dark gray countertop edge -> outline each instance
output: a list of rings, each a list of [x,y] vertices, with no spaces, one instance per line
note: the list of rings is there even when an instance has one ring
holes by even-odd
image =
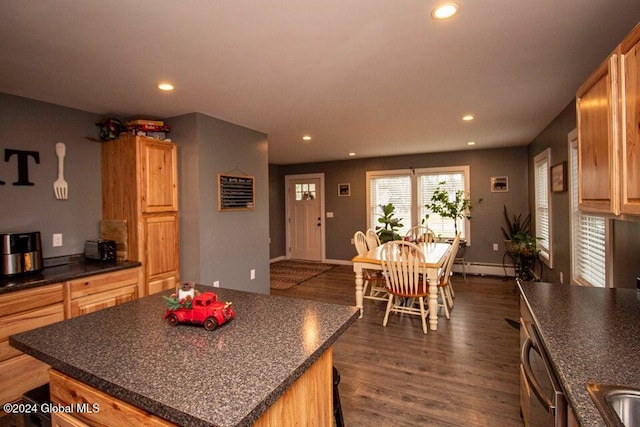
[[[138,267],[142,265],[139,261],[110,262],[97,262],[80,260],[82,261],[61,265],[55,265],[50,267],[46,267],[41,273],[31,274],[6,278],[0,278],[0,295],[7,293],[40,287],[48,285],[100,274],[128,269]],[[63,273],[53,274],[48,273],[54,269],[61,267],[67,267],[67,271]]]
[[[541,343],[556,374],[560,382],[568,403],[572,407],[580,425],[591,425],[595,422],[598,425],[604,425],[602,420],[596,407],[591,401],[587,403],[593,405],[593,411],[600,420],[595,419],[591,414],[587,415],[582,411],[585,403],[583,399],[577,399],[574,393],[570,382],[565,380],[562,374],[562,367],[555,360],[553,352],[550,351],[546,342],[545,331],[536,325],[536,330],[540,338]],[[527,298],[526,293],[521,284],[518,284],[519,291],[522,296],[528,310],[532,317],[535,324],[539,325],[539,321]]]

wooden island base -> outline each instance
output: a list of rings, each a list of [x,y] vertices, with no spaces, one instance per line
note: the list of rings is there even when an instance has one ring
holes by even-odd
[[[65,413],[52,413],[52,425],[62,427],[79,427],[89,425],[113,426],[132,425],[157,426],[172,426],[176,425],[152,414],[54,370],[49,370],[51,401],[62,406],[86,404],[90,410],[93,404],[98,404],[99,411],[91,413],[75,411],[71,414]],[[331,425],[333,416],[332,385],[332,348],[330,348],[316,361],[309,368],[253,425],[261,427],[291,425],[315,425],[322,426]]]

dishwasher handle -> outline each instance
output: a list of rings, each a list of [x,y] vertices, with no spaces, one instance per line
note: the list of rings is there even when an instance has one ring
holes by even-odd
[[[530,361],[530,351],[533,350],[540,354],[540,352],[534,344],[529,336],[522,345],[521,359],[524,372],[527,382],[539,401],[550,415],[555,416],[556,407],[550,397],[545,396],[539,383],[533,374]]]

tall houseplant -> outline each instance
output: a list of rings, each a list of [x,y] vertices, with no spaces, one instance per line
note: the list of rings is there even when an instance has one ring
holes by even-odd
[[[456,236],[458,232],[458,219],[471,219],[470,213],[473,208],[472,201],[463,190],[457,190],[452,196],[445,187],[446,181],[441,181],[431,197],[431,201],[424,206],[433,213],[446,218],[451,218],[454,222],[454,229]],[[482,202],[481,198],[478,202]]]
[[[505,226],[501,227],[503,234],[507,251],[521,253],[525,255],[534,255],[538,253],[537,242],[538,238],[531,236],[531,212],[524,217],[520,214],[516,215],[509,215],[506,205],[503,205],[503,213]]]
[[[379,215],[378,222],[383,225],[375,227],[376,232],[380,239],[381,243],[383,243],[394,240],[401,240],[402,238],[397,231],[403,226],[400,222],[402,219],[395,218],[395,208],[391,202],[385,205],[379,205],[383,213]]]

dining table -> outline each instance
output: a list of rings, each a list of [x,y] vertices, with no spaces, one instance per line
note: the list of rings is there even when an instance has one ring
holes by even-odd
[[[438,322],[438,304],[437,300],[438,296],[438,290],[437,285],[439,278],[440,271],[443,267],[452,249],[452,245],[448,243],[432,243],[421,242],[416,244],[423,253],[426,261],[422,264],[423,274],[427,276],[429,283],[429,294],[428,298],[429,316],[429,326],[430,330],[437,330]],[[356,256],[352,259],[353,267],[355,274],[355,288],[356,306],[360,311],[359,317],[362,318],[364,314],[363,297],[363,270],[375,270],[382,271],[382,258],[383,244],[370,250],[365,254]]]

